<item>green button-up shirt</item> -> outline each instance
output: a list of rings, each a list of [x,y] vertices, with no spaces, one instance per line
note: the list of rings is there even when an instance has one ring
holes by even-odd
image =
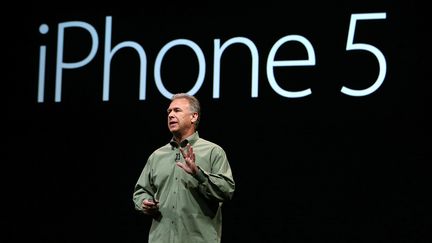
[[[176,161],[185,162],[177,144],[173,139],[166,145],[156,150],[150,155],[134,188],[133,199],[136,209],[142,211],[142,203],[144,199],[152,199],[152,194],[159,202],[160,216],[153,218],[148,241],[152,243],[159,242],[167,243],[172,242],[193,243],[197,242],[204,243],[221,242],[222,218],[221,209],[223,202],[232,198],[235,188],[235,184],[230,166],[225,151],[218,145],[203,139],[196,132],[179,145],[184,148],[189,142],[195,154],[195,160],[199,170],[198,175],[192,176],[176,165]]]

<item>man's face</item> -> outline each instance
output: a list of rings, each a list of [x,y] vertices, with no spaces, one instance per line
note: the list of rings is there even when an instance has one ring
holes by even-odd
[[[190,110],[189,103],[188,99],[180,98],[172,101],[167,111],[168,115],[168,127],[171,133],[180,134],[185,134],[189,132],[193,128],[194,124],[193,123],[196,119],[193,113]]]

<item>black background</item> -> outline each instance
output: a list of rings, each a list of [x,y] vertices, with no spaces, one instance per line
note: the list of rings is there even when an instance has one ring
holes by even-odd
[[[247,3],[204,2],[150,4],[124,1],[90,8],[80,3],[60,4],[34,3],[27,7],[16,3],[3,14],[3,58],[6,78],[2,78],[3,94],[6,98],[6,159],[3,163],[3,209],[1,242],[21,242],[22,237],[34,242],[146,242],[151,220],[135,210],[132,201],[133,188],[149,154],[169,141],[170,136],[166,123],[166,111],[169,101],[158,92],[153,77],[153,67],[157,53],[169,41],[182,38],[194,41],[203,50],[207,64],[204,84],[195,95],[201,100],[203,112],[199,136],[220,144],[227,152],[236,182],[236,190],[233,200],[225,204],[223,211],[223,242],[431,242],[430,183],[430,110],[428,94],[430,68],[427,62],[430,40],[425,7],[414,1],[401,3],[393,1],[349,1],[327,4],[312,1]],[[82,21],[91,24],[98,32],[100,42],[96,57],[83,68],[63,71],[62,102],[54,102],[54,89],[57,24],[65,21]],[[317,62],[315,66],[285,68],[275,72],[279,85],[288,90],[312,89],[312,94],[302,98],[286,98],[277,94],[268,83],[265,69],[267,56],[274,43],[283,36],[298,34],[309,40],[314,48]],[[102,101],[103,47],[106,16],[113,16],[112,45],[128,40],[137,42],[145,49],[147,56],[147,100],[138,100],[139,60],[134,50],[122,49],[111,61],[110,101]],[[342,85],[359,89],[369,87],[378,75],[377,59],[368,52],[347,52],[345,48],[351,14],[385,12],[387,19],[359,22],[354,42],[370,43],[382,51],[387,61],[386,77],[381,87],[372,94],[361,97],[348,96],[340,92]],[[198,70],[196,58],[190,50],[178,48],[167,54],[162,73],[165,87],[172,93],[189,91],[194,84]],[[213,39],[221,39],[221,44],[233,37],[246,37],[255,43],[259,52],[259,97],[251,98],[251,60],[249,50],[241,45],[233,46],[224,54],[221,67],[221,90],[219,99],[212,99]],[[89,33],[72,31],[66,36],[65,61],[73,62],[82,59],[89,51]],[[40,45],[47,45],[47,60],[45,102],[37,103],[39,52]],[[305,59],[304,49],[293,43],[283,48],[281,59]],[[45,22],[50,28],[48,35],[41,35],[38,28]]]

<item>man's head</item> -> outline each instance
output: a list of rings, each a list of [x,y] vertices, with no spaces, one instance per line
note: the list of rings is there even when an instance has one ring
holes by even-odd
[[[177,137],[182,138],[182,139],[190,135],[197,130],[200,119],[201,114],[201,110],[199,101],[193,96],[185,93],[179,93],[172,96],[171,102],[167,110],[168,116],[168,127],[171,133],[172,133]]]

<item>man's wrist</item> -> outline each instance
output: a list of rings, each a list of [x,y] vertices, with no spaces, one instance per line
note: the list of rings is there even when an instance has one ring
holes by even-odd
[[[205,182],[207,178],[205,173],[197,166],[197,171],[194,175],[195,178],[201,183]]]

